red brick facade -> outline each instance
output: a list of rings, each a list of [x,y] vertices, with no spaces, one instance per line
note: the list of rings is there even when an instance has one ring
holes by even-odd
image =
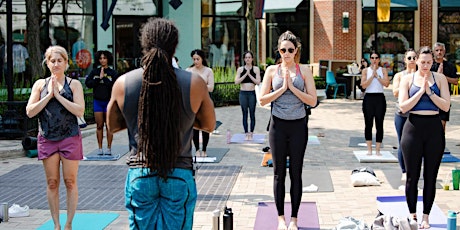
[[[420,47],[423,46],[432,46],[432,29],[433,31],[432,24],[432,9],[433,7],[432,0],[420,0],[419,10],[420,14]]]

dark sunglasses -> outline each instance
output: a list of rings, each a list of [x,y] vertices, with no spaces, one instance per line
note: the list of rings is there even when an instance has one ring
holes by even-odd
[[[370,57],[370,59],[379,59],[379,57]]]
[[[296,49],[292,48],[288,48],[287,51],[290,53],[294,53],[294,50]],[[286,53],[286,50],[285,48],[281,48],[280,51],[281,55],[282,54]]]
[[[408,55],[407,60],[411,61],[412,60],[416,60],[416,56],[409,56]]]

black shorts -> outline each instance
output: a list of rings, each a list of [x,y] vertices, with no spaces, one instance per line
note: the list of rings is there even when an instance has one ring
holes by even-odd
[[[439,110],[439,116],[442,121],[449,121],[450,113],[450,109],[446,112],[442,110]]]

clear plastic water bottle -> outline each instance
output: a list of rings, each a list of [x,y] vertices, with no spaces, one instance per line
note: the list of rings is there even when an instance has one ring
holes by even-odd
[[[230,129],[227,129],[226,138],[227,144],[230,144],[231,142],[231,133]]]
[[[454,211],[449,210],[448,212],[447,219],[447,230],[456,230],[456,225],[457,213]]]

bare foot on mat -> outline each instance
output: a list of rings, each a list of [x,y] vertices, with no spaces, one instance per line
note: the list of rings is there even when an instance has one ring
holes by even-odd
[[[278,216],[278,226],[277,230],[287,230],[287,228],[284,216]]]

